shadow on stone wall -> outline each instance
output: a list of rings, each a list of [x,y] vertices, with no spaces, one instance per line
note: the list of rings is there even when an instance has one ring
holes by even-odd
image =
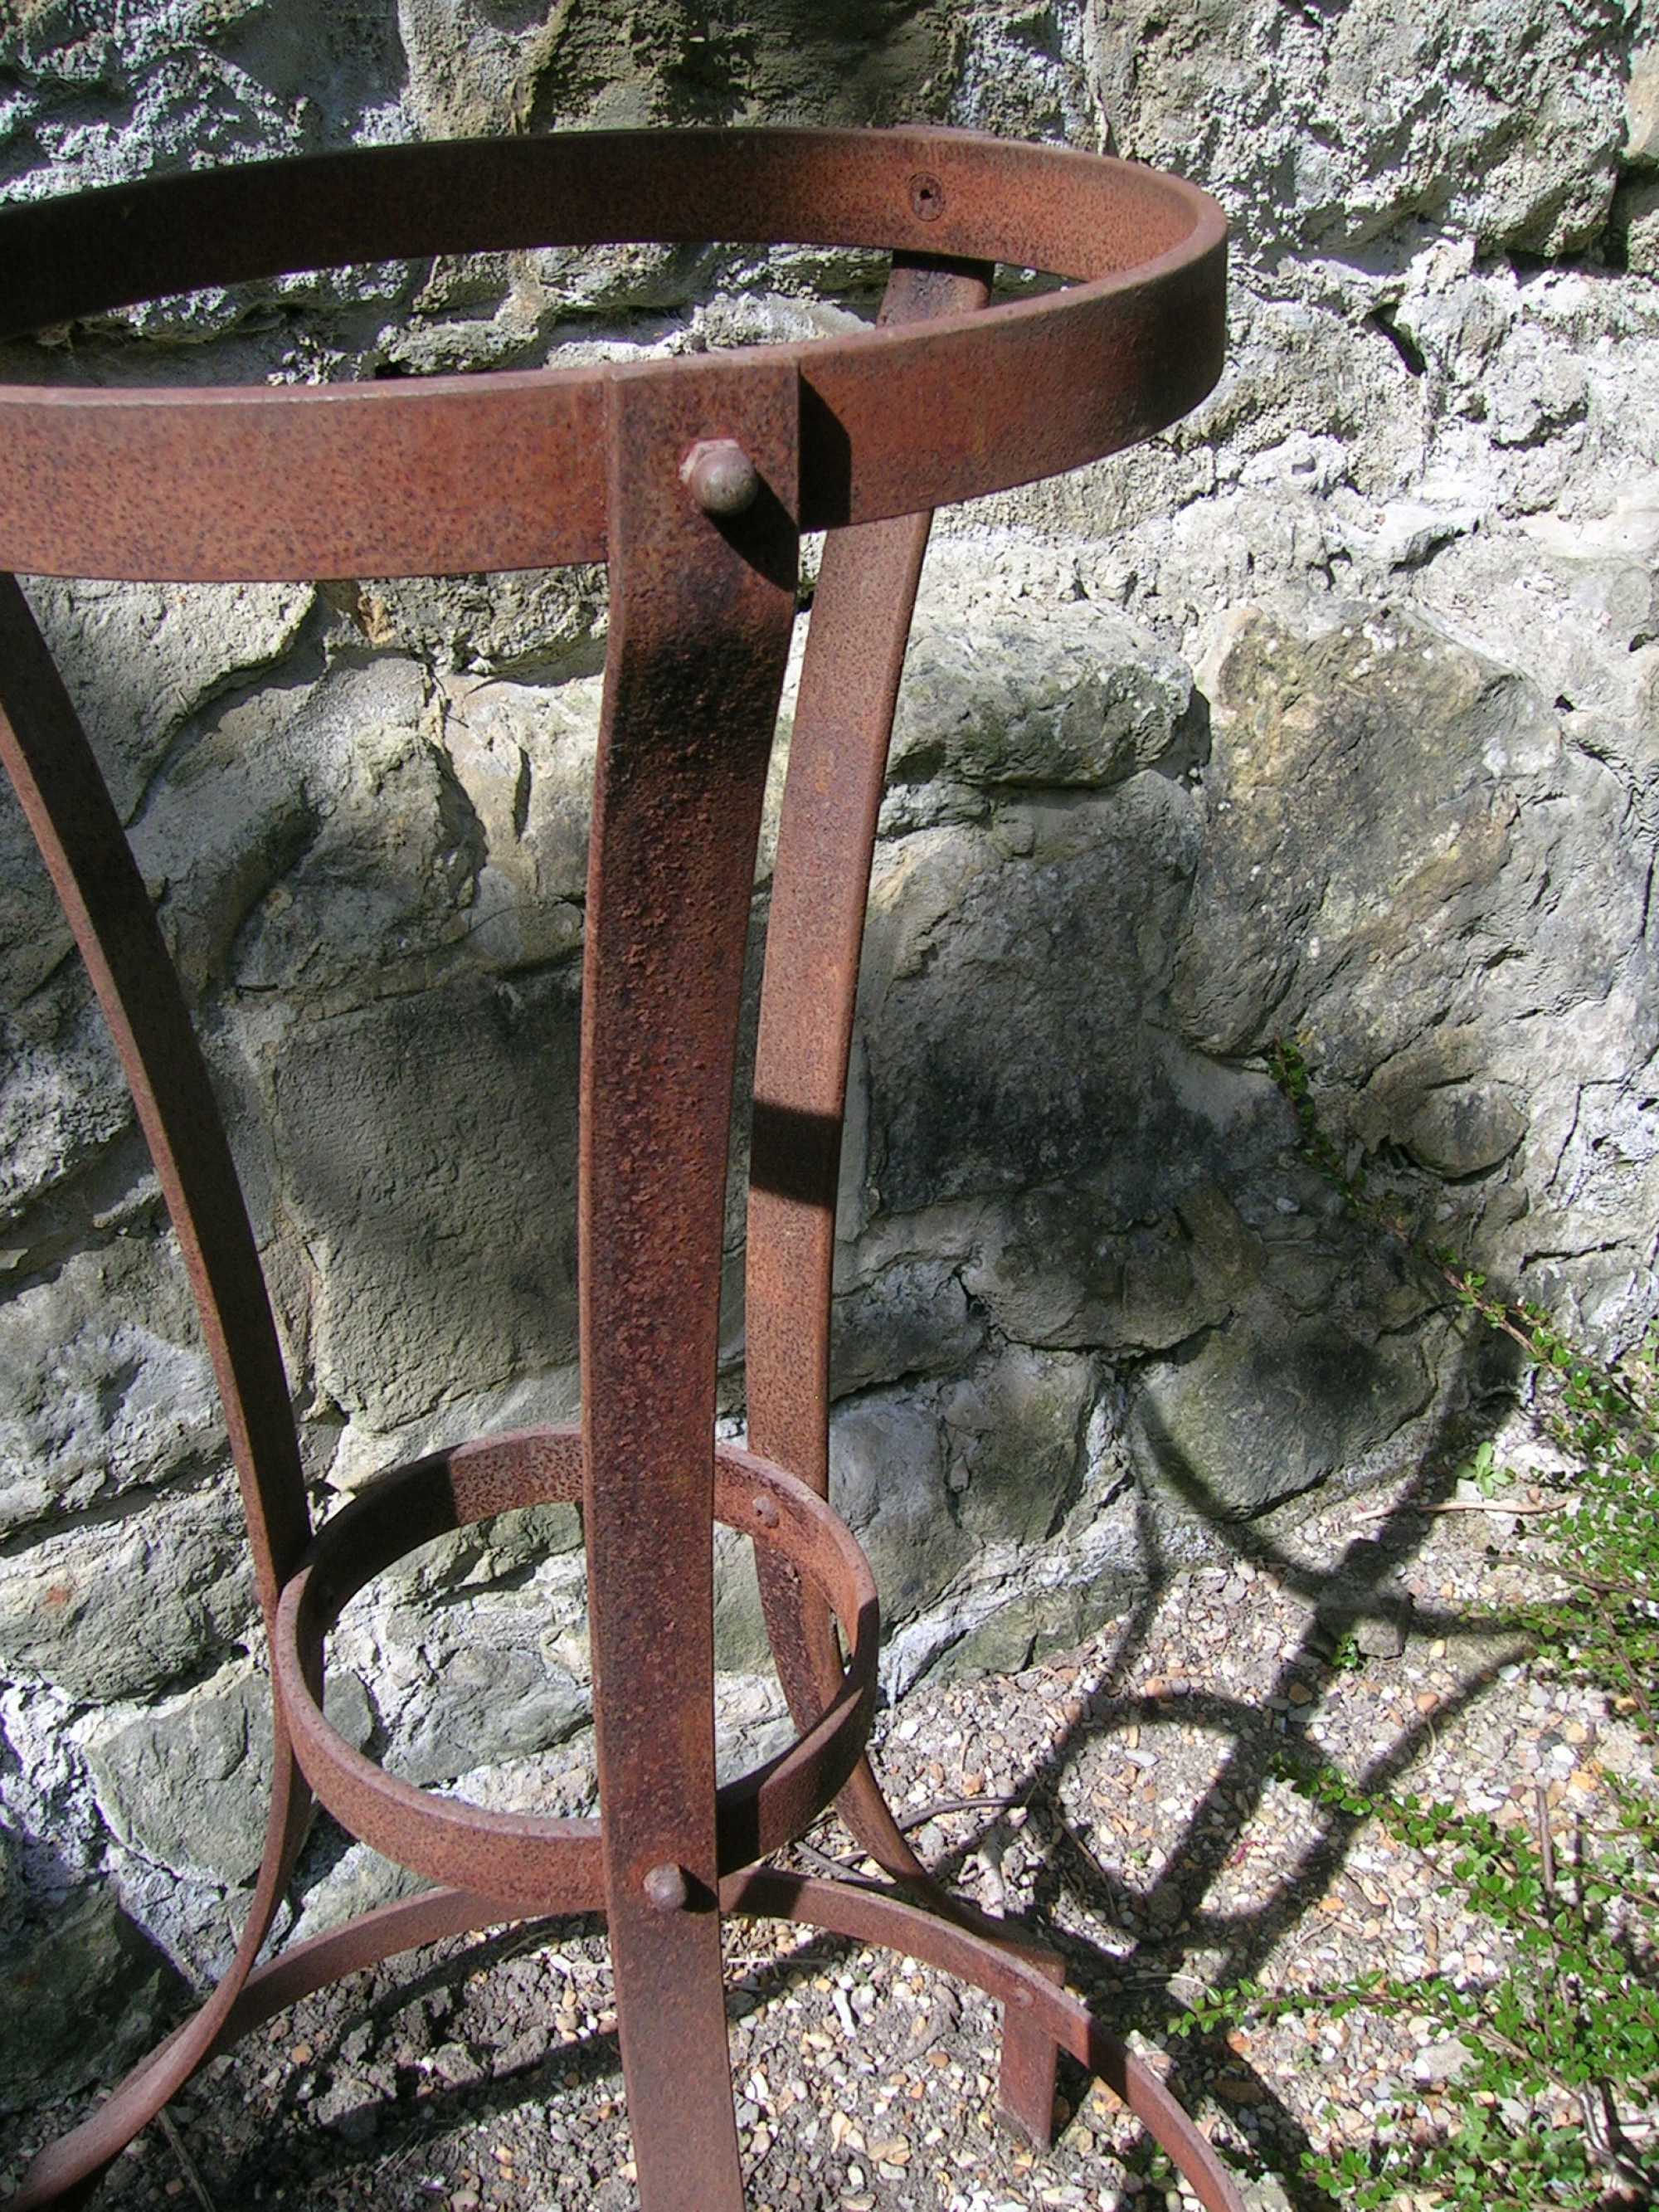
[[[1503,1391],[1502,1358],[1461,1337],[1394,1248],[1356,1226],[1306,1162],[1261,1055],[1281,1026],[1316,1040],[1343,1084],[1329,1110],[1422,1224],[1524,1269],[1564,1151],[1539,1156],[1538,1125],[1627,1046],[1647,958],[1637,860],[1620,842],[1618,785],[1561,745],[1527,687],[1418,628],[1377,616],[1302,639],[1261,617],[1233,626],[1206,679],[1091,602],[997,606],[947,558],[918,617],[874,876],[844,1170],[835,1333],[834,1496],[872,1556],[890,1628],[885,1678],[895,1694],[930,1667],[1019,1666],[1146,1603],[1175,1570],[1200,1560],[1267,1559],[1317,1490],[1425,1465]],[[210,595],[207,619],[265,621],[268,660],[192,684],[194,628],[140,592],[45,605],[125,799],[222,1085],[283,1320],[320,1509],[378,1466],[479,1430],[574,1413],[573,1190],[577,990],[594,681],[447,672],[379,648],[326,601]],[[14,1295],[0,1311],[10,1527],[0,1592],[15,1802],[72,1810],[72,1879],[114,1879],[144,1922],[199,1971],[222,1947],[222,1904],[262,1789],[251,1600],[204,1365],[112,1071],[63,944],[8,906],[17,1052],[0,1096],[9,1127],[65,1132],[60,1162],[24,1142],[14,1158]],[[334,1671],[358,1739],[410,1777],[566,1811],[586,1802],[587,1669],[579,1528],[570,1512],[468,1531],[384,1580],[342,1626]],[[747,1561],[726,1552],[718,1622],[732,1759],[770,1745],[778,1727]],[[308,1863],[307,1934],[373,1896],[385,1875],[325,1837]],[[1328,1621],[1383,1605],[1408,1529],[1345,1564],[1317,1600]],[[1611,1279],[1632,1195],[1596,1159],[1571,1167],[1578,1193],[1607,1194],[1585,1284]],[[137,753],[130,743],[133,650],[172,707]],[[1588,928],[1557,924],[1550,886],[1566,873],[1595,895]],[[207,1796],[224,1849],[182,1834],[178,1808]],[[742,1316],[733,1299],[724,1346],[734,1414]]]

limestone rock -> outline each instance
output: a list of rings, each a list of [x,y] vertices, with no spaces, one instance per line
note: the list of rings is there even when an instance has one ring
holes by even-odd
[[[1659,599],[1656,599],[1655,562],[1659,554],[1659,496],[1623,500],[1598,523],[1565,528],[1547,517],[1536,517],[1516,537],[1475,536],[1449,547],[1418,580],[1414,597],[1437,626],[1513,667],[1524,668],[1558,712],[1587,711],[1644,726],[1644,688],[1659,665]]]
[[[478,956],[506,969],[560,957],[580,945],[599,704],[599,685],[580,681],[542,687],[453,678],[445,688],[444,738],[449,758],[483,830],[485,855],[475,896],[468,945]]]
[[[862,1544],[872,1565],[885,1607],[897,1619],[933,1601],[971,1552],[971,1541],[953,1515],[940,1431],[933,1417],[903,1393],[876,1393],[839,1407],[831,1420],[831,1503]]]
[[[442,1657],[413,1728],[403,1732],[387,1761],[390,1769],[418,1786],[451,1781],[482,1765],[530,1755],[561,1741],[589,1719],[591,1701],[586,1689],[562,1669],[546,1665],[533,1638],[518,1645],[472,1633]]]
[[[1510,1155],[1526,1133],[1528,1123],[1524,1110],[1500,1089],[1490,1085],[1456,1085],[1431,1094],[1417,1111],[1405,1132],[1404,1140],[1413,1158],[1432,1172],[1452,1178],[1475,1174],[1496,1166]]]
[[[517,984],[468,980],[310,1024],[283,1042],[270,1069],[285,1210],[315,1271],[313,1320],[317,1378],[334,1403],[386,1430],[426,1413],[441,1399],[572,1361],[575,1348],[574,1224],[576,1002],[562,977],[535,975]]]
[[[210,1663],[252,1628],[253,1592],[244,1525],[234,1486],[226,1481],[197,1492],[170,1492],[121,1518],[71,1522],[20,1553],[0,1579],[0,1663],[9,1672],[40,1676],[82,1702],[98,1703],[154,1692]]]
[[[269,1685],[262,1679],[246,1675],[228,1686],[218,1680],[161,1712],[149,1713],[88,1745],[88,1762],[100,1806],[119,1840],[170,1869],[234,1887],[252,1879],[260,1858],[273,1777]],[[330,1673],[324,1705],[331,1723],[357,1749],[368,1741],[372,1713],[362,1684],[354,1675]]]
[[[423,1418],[385,1431],[363,1422],[351,1422],[341,1431],[328,1465],[328,1483],[336,1492],[351,1492],[387,1469],[435,1450],[486,1435],[542,1426],[572,1426],[580,1416],[580,1381],[575,1366],[516,1381],[489,1391],[453,1395]],[[520,1545],[532,1541],[539,1554],[566,1550],[581,1540],[575,1507],[551,1505],[518,1510],[473,1526],[466,1534],[477,1558],[497,1554],[505,1540],[511,1557],[521,1565]]]
[[[300,1872],[304,1899],[287,1941],[294,1946],[345,1924],[362,1913],[415,1893],[429,1886],[411,1871],[386,1859],[366,1845],[356,1843],[337,1853],[328,1864],[315,1864],[309,1854]]]
[[[938,587],[925,595],[913,630],[890,757],[882,827],[888,836],[949,817],[982,817],[999,787],[1039,787],[1085,790],[1114,786],[1182,747],[1189,757],[1201,726],[1189,669],[1144,634],[1107,611],[1080,604],[1064,609],[975,613],[965,623]]]
[[[1097,1177],[1130,1218],[1142,1212],[1146,1185],[1165,1173],[1189,1123],[1167,1054],[1140,1018],[1159,984],[1195,858],[1194,810],[1183,792],[1154,773],[1142,773],[1105,797],[1030,802],[1002,809],[993,833],[945,828],[904,839],[878,872],[872,894],[863,1024],[869,1083],[869,1180],[884,1208],[902,1212],[963,1196]],[[1070,987],[1079,972],[1091,978],[1085,1000]]]
[[[1084,1432],[1096,1392],[1092,1362],[1078,1355],[1011,1346],[1001,1358],[988,1363],[942,1394],[939,1403],[948,1461],[946,1479],[963,1529],[979,1541],[1037,1542],[1051,1534],[1075,1494],[1083,1473]]]
[[[1247,1517],[1268,1504],[1310,1488],[1389,1436],[1426,1403],[1430,1385],[1421,1361],[1410,1348],[1390,1344],[1370,1346],[1323,1318],[1289,1321],[1258,1299],[1238,1322],[1207,1334],[1175,1359],[1149,1363],[1134,1398],[1130,1438],[1144,1480],[1206,1521]]]
[[[934,79],[948,50],[951,10],[936,3],[907,9],[872,38],[862,21],[836,14],[805,17],[782,0],[760,0],[740,39],[721,34],[662,0],[649,0],[624,21],[554,11],[545,21],[510,19],[477,0],[403,0],[398,24],[410,67],[410,102],[424,133],[440,137],[546,127],[550,121],[579,119],[592,127],[635,127],[651,121],[728,122],[751,112],[823,121],[895,122],[933,112],[942,89]]]
[[[7,1264],[31,1272],[38,1246],[60,1241],[64,1224],[49,1218],[64,1185],[82,1177],[95,1178],[134,1125],[133,1110],[112,1041],[77,967],[53,980],[10,1014],[0,1010],[0,1218],[5,1221]]]
[[[65,583],[42,578],[30,584],[30,600],[124,818],[131,817],[174,736],[214,698],[223,697],[277,665],[297,645],[314,596],[307,584],[198,585],[185,590],[142,583]]]
[[[1659,274],[1659,179],[1638,175],[1622,183],[1614,199],[1609,228],[1626,268],[1633,273],[1651,277]]]
[[[438,671],[486,675],[563,665],[592,653],[593,641],[603,635],[605,609],[605,572],[590,565],[548,571],[483,574],[439,579],[377,579],[321,588],[331,602],[370,646],[408,653]],[[458,334],[451,325],[435,331],[418,322],[389,324],[376,350],[406,373],[434,373],[490,367],[525,353],[539,367],[551,331],[539,324],[529,337],[508,326],[496,348],[480,342],[479,323],[470,319]],[[550,327],[556,307],[549,301],[541,310]]]
[[[1096,55],[1103,102],[1121,152],[1204,177],[1242,223],[1247,252],[1282,252],[1286,246],[1353,251],[1426,208],[1443,214],[1489,247],[1512,245],[1546,253],[1586,244],[1603,221],[1621,145],[1625,39],[1601,16],[1568,17],[1540,0],[1492,0],[1449,17],[1416,0],[1359,0],[1336,19],[1289,14],[1267,1],[1212,4],[1171,17],[1144,0],[1102,23]]]
[[[715,1574],[714,1644],[716,1667],[724,1672],[757,1675],[770,1669],[769,1644],[762,1607],[755,1558],[757,1547],[734,1532],[717,1525],[714,1540]]]
[[[1210,676],[1217,736],[1206,797],[1211,825],[1175,970],[1173,1000],[1187,1034],[1206,1051],[1234,1054],[1303,1030],[1320,1036],[1332,1066],[1361,1079],[1443,1021],[1497,1017],[1503,1007],[1603,999],[1640,943],[1645,881],[1620,833],[1629,804],[1614,777],[1565,748],[1546,704],[1519,679],[1396,617],[1358,617],[1307,641],[1253,613],[1234,623]],[[1573,884],[1570,915],[1559,887]]]
[[[36,1282],[0,1309],[0,1531],[76,1511],[133,1489],[162,1484],[219,1455],[223,1432],[210,1364],[199,1343],[182,1270],[169,1247],[128,1237],[69,1259],[53,1277]]]
[[[123,2072],[154,2040],[181,1987],[165,1959],[122,1911],[112,1890],[82,1891],[59,1907],[48,1926],[32,1928],[0,1948],[0,2116],[17,2113],[41,2097],[58,2097]]]
[[[974,1352],[983,1338],[983,1326],[971,1310],[963,1284],[948,1261],[931,1260],[890,1264],[859,1287],[844,1291],[836,1299],[832,1328],[832,1385],[837,1395],[910,1375],[956,1368]]]
[[[987,1233],[963,1274],[964,1284],[1011,1337],[1048,1346],[1099,1346],[1116,1352],[1163,1348],[1224,1317],[1229,1308],[1229,1289],[1216,1270],[1206,1265],[1174,1215],[1125,1228],[1120,1210],[1088,1190],[1054,1188],[1024,1193],[987,1215]],[[1182,1158],[1172,1150],[1164,1170],[1170,1186],[1192,1168],[1192,1154]],[[1167,1196],[1150,1178],[1149,1204]]]
[[[458,915],[480,860],[473,817],[426,727],[422,672],[410,661],[383,656],[362,662],[337,657],[317,681],[239,699],[217,715],[166,778],[135,838],[149,876],[166,883],[161,916],[185,979],[196,989],[228,976],[246,992],[374,996],[397,988],[419,960],[464,933]]]
[[[417,0],[373,15],[308,0],[178,0],[143,10],[34,9],[6,35],[9,195],[349,142],[593,123],[944,119],[1160,159],[1219,193],[1233,223],[1231,356],[1206,408],[1133,453],[940,518],[899,712],[855,1054],[837,1266],[835,1485],[876,1557],[894,1692],[929,1665],[1015,1664],[1091,1626],[1158,1571],[1224,1547],[1224,1525],[1321,1480],[1396,1466],[1431,1419],[1492,1379],[1308,1168],[1259,1057],[1274,1035],[1299,1036],[1343,1158],[1498,1277],[1622,1346],[1657,1310],[1659,993],[1646,906],[1659,788],[1651,216],[1651,27],[1616,9],[1486,0],[1454,18],[1419,0],[1354,0],[1345,12],[1227,0],[1190,9],[917,6],[872,22],[764,0],[743,38],[661,0],[623,13]],[[604,581],[581,572],[209,588],[29,585],[111,777],[201,1022],[272,1278],[312,1478],[342,1492],[396,1459],[489,1428],[573,1416],[575,999]],[[47,1832],[76,1878],[113,1863],[136,1911],[193,1961],[223,1949],[220,1884],[247,1863],[260,1784],[244,1653],[254,1609],[211,1396],[115,1061],[15,815],[0,812],[0,1258],[17,1293],[0,1309],[0,1655],[10,1674],[3,1783],[32,1883]],[[846,330],[873,309],[880,258],[850,247],[685,244],[504,252],[257,281],[1,346],[5,374],[97,383],[339,380],[697,350]],[[588,1669],[577,1516],[566,1508],[458,1532],[379,1577],[336,1633],[333,1662],[374,1682],[377,1750],[496,1803],[586,1805],[592,1767],[575,1736]],[[727,1668],[764,1665],[747,1545],[721,1544],[718,1635]],[[225,1801],[198,1844],[167,1830],[157,1776],[182,1762]],[[319,1915],[397,1877],[319,1847],[304,1871]],[[746,1672],[720,1691],[745,1744],[777,1720]],[[722,1409],[740,1419],[741,1305],[724,1308]],[[741,1279],[741,1210],[727,1211],[727,1289]]]
[[[1659,162],[1659,44],[1646,39],[1632,54],[1626,95],[1626,157],[1630,163],[1650,166]]]

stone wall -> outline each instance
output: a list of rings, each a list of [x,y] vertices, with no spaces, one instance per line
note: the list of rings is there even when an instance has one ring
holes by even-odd
[[[1279,1035],[1304,1041],[1328,1127],[1424,1225],[1613,1346],[1653,1316],[1659,1139],[1650,901],[1659,770],[1659,59],[1653,21],[1609,0],[1073,4],[683,6],[296,0],[32,0],[0,35],[0,186],[15,197],[264,151],[561,125],[931,118],[1102,147],[1178,168],[1218,194],[1235,222],[1233,344],[1223,385],[1199,415],[1135,454],[942,518],[911,653],[876,866],[842,1208],[834,1480],[883,1584],[894,1692],[932,1666],[1013,1666],[1107,1618],[1138,1585],[1420,1455],[1502,1384],[1503,1370],[1300,1164],[1263,1055]],[[28,586],[109,773],[202,1024],[270,1273],[319,1511],[390,1460],[463,1434],[574,1412],[573,1104],[586,825],[605,613],[602,575],[257,587]],[[251,1593],[211,1382],[125,1090],[26,835],[8,803],[0,842],[0,2042],[19,2095],[113,2063],[168,1987],[222,1960],[255,1858],[268,1751]],[[879,275],[859,255],[637,249],[355,270],[161,304],[0,352],[7,376],[108,380],[337,378],[612,356],[841,328],[871,310]],[[579,1529],[558,1511],[469,1532],[374,1586],[337,1639],[336,1717],[400,1772],[498,1802],[585,1803],[587,1685]],[[719,1626],[732,1756],[768,1741],[779,1718],[744,1561],[725,1560]],[[295,1911],[313,1929],[389,1887],[380,1863],[319,1835]],[[741,1311],[732,1307],[724,1401],[734,1430]]]

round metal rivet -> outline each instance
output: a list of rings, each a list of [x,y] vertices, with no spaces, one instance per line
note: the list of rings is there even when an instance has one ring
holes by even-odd
[[[642,1887],[648,1901],[657,1910],[665,1912],[683,1911],[689,1901],[690,1893],[684,1869],[672,1863],[663,1863],[650,1869],[644,1876]]]
[[[909,183],[909,197],[912,211],[921,221],[937,220],[943,213],[945,199],[942,185],[937,176],[920,172],[911,178]]]
[[[756,467],[741,446],[732,440],[699,441],[690,448],[682,464],[681,475],[700,509],[711,516],[722,519],[738,516],[752,507],[759,494],[761,480]]]

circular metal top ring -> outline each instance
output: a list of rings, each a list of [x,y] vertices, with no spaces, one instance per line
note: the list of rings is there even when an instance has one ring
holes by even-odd
[[[15,334],[172,293],[351,261],[633,240],[722,240],[865,246],[1037,268],[1075,281],[1073,288],[933,322],[732,355],[795,361],[802,394],[799,526],[820,529],[916,511],[1048,476],[1129,445],[1188,411],[1213,385],[1222,364],[1225,219],[1199,190],[1156,171],[1090,155],[969,134],[909,128],[888,131],[762,130],[606,132],[369,149],[156,179],[0,209],[0,331]],[[30,573],[188,581],[428,574],[558,565],[605,557],[608,386],[621,375],[674,376],[679,363],[665,361],[309,387],[134,388],[0,386],[0,568]]]

